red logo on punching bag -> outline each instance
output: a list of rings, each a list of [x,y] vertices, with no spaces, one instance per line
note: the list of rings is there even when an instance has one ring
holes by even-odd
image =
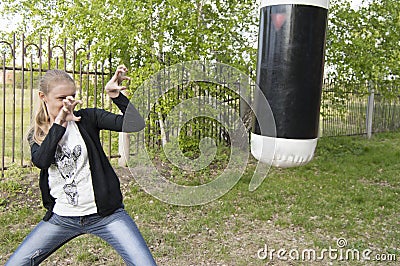
[[[275,28],[278,32],[280,30],[286,19],[286,14],[282,13],[277,13],[275,14],[271,14],[272,21]]]

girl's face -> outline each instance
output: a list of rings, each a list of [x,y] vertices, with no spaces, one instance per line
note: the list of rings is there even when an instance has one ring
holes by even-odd
[[[47,94],[43,93],[44,92],[39,91],[39,96],[46,104],[48,113],[51,121],[54,121],[63,106],[63,100],[68,96],[75,97],[76,91],[75,84],[71,82],[67,81],[62,81],[51,85],[49,89]]]

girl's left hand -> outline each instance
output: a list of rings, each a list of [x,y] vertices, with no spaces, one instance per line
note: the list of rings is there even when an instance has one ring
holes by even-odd
[[[119,65],[115,73],[108,83],[106,84],[105,89],[110,98],[115,98],[119,96],[120,91],[124,90],[127,88],[124,86],[120,86],[123,80],[129,80],[131,79],[125,75],[128,71],[128,69],[123,65]]]

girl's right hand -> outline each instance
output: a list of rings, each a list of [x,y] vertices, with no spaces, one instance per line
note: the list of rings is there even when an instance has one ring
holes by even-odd
[[[63,101],[63,106],[60,110],[54,122],[65,127],[69,121],[80,121],[81,117],[76,117],[73,112],[77,104],[82,104],[82,101],[78,100],[76,100],[71,96],[67,96]]]

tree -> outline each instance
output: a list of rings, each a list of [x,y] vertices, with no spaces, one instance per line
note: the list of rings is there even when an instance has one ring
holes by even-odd
[[[26,34],[28,38],[42,34],[50,35],[61,39],[65,37],[73,37],[83,43],[91,43],[91,50],[100,58],[108,58],[111,51],[115,58],[132,67],[144,73],[157,71],[161,65],[190,60],[216,59],[247,71],[251,62],[250,57],[255,55],[253,44],[256,35],[257,7],[255,1],[192,0],[188,1],[168,0],[129,0],[125,1],[107,0],[64,0],[58,1],[36,0],[5,0],[3,14],[20,13],[24,18],[18,30]]]
[[[371,81],[377,82],[384,80],[398,80],[399,76],[399,70],[400,51],[398,48],[400,44],[399,34],[400,30],[400,2],[396,0],[373,0],[368,4],[362,6],[356,10],[352,9],[347,1],[341,0],[335,0],[332,4],[330,15],[329,33],[327,41],[327,65],[334,69],[330,75],[339,80],[360,82]],[[388,93],[384,89],[381,93]]]
[[[199,59],[217,60],[247,72],[250,66],[254,68],[256,60],[255,43],[257,39],[258,19],[257,1],[239,0],[224,1],[220,0],[128,0],[123,2],[114,0],[56,0],[4,0],[2,14],[8,15],[17,13],[24,18],[19,28],[29,38],[42,33],[62,38],[71,36],[83,43],[91,43],[91,51],[100,58],[107,58],[111,51],[115,59],[135,69],[139,83],[166,64]],[[331,0],[326,53],[326,64],[330,76],[340,80],[360,82],[393,78],[398,78],[400,53],[398,48],[399,44],[400,20],[399,16],[400,2],[396,0],[369,0],[369,4],[353,10],[348,0]]]
[[[255,66],[255,48],[254,44],[257,38],[257,32],[258,8],[254,0],[233,0],[229,1],[215,0],[128,0],[124,1],[108,0],[61,0],[57,1],[39,0],[5,0],[3,14],[19,13],[24,18],[19,28],[19,33],[25,33],[27,39],[35,38],[41,34],[48,35],[60,40],[72,37],[82,44],[90,44],[90,48],[92,60],[108,58],[111,52],[115,64],[124,63],[134,72],[131,88],[135,88],[140,85],[150,76],[166,65],[170,65],[180,62],[195,60],[215,60],[236,67],[247,73],[250,66]],[[167,142],[167,135],[164,129],[164,117],[177,101],[160,101],[154,114],[149,117],[152,122],[159,125],[163,142]]]

